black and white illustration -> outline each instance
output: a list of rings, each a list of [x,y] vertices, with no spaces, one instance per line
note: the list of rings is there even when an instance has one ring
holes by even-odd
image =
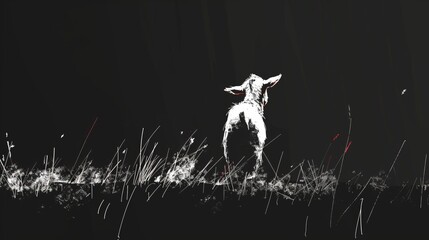
[[[0,167],[0,239],[312,239],[390,239],[394,237],[426,240],[429,236],[429,178],[428,174],[429,132],[429,1],[420,0],[364,1],[300,1],[296,0],[262,1],[225,0],[177,1],[9,1],[3,1],[1,82]]]
[[[228,111],[227,118],[224,128],[223,144],[224,152],[224,157],[228,165],[228,170],[231,171],[231,160],[235,159],[236,164],[232,167],[237,168],[238,160],[245,156],[244,153],[246,144],[250,146],[253,151],[250,156],[255,158],[255,163],[252,172],[245,178],[254,178],[258,172],[259,167],[262,165],[262,155],[266,137],[266,127],[265,127],[263,110],[268,101],[268,95],[267,90],[275,85],[280,80],[281,75],[265,80],[255,74],[251,74],[240,86],[236,86],[225,88],[224,91],[235,95],[245,95],[244,100],[241,102],[232,106]],[[232,146],[231,135],[239,133],[234,142],[239,142],[238,146]],[[234,148],[235,156],[231,156],[232,148]],[[248,160],[247,158],[242,165],[247,164]]]

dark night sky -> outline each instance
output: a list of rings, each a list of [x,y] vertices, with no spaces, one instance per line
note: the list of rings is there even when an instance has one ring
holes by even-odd
[[[73,162],[86,135],[94,120],[99,117],[86,149],[91,149],[94,162],[101,165],[110,160],[121,141],[126,138],[126,147],[137,149],[141,127],[150,132],[161,125],[155,140],[160,142],[160,154],[164,155],[166,148],[184,143],[179,131],[184,130],[186,136],[198,128],[197,141],[208,138],[209,149],[202,160],[221,157],[222,129],[228,107],[241,99],[223,92],[224,87],[241,83],[252,72],[265,78],[282,73],[284,78],[269,92],[270,100],[265,109],[269,140],[281,133],[283,135],[266,150],[275,164],[282,150],[286,151],[285,167],[308,158],[320,162],[331,138],[337,133],[342,134],[336,143],[337,149],[344,147],[348,126],[347,105],[350,104],[353,120],[351,139],[352,143],[345,165],[347,175],[353,170],[362,171],[366,175],[373,175],[382,169],[388,170],[403,140],[407,140],[396,167],[396,181],[409,180],[420,177],[425,154],[429,149],[429,108],[428,104],[429,76],[429,1],[218,1],[145,1],[119,4],[63,2],[5,1],[3,11],[1,85],[1,141],[7,131],[16,145],[14,155],[15,161],[24,166],[40,161],[56,146],[66,165]],[[402,89],[408,90],[401,96]]]

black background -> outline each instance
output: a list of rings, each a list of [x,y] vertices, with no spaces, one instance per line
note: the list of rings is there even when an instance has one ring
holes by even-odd
[[[241,99],[223,92],[224,87],[239,84],[252,72],[266,78],[282,73],[282,79],[269,93],[270,99],[265,111],[269,140],[282,134],[267,150],[274,165],[282,151],[286,151],[282,170],[307,158],[319,163],[334,134],[342,134],[335,144],[340,148],[344,148],[348,124],[348,104],[353,116],[351,139],[352,143],[345,164],[345,177],[350,176],[353,169],[368,176],[389,168],[403,140],[407,140],[396,166],[395,181],[410,180],[420,177],[425,155],[428,151],[429,29],[428,1],[218,1],[147,1],[118,3],[62,1],[4,1],[2,33],[1,96],[1,137],[5,151],[5,132],[14,143],[14,160],[21,166],[31,166],[55,147],[64,165],[72,165],[93,122],[98,119],[84,151],[90,151],[95,164],[104,165],[109,162],[119,144],[126,138],[125,146],[136,152],[142,127],[148,134],[160,126],[154,140],[160,142],[159,154],[164,155],[167,148],[176,148],[195,130],[197,143],[206,137],[209,147],[201,162],[222,156],[221,140],[227,107]]]

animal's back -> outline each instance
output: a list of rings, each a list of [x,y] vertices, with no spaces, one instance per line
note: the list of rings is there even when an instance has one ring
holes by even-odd
[[[261,130],[255,125],[263,123],[262,117],[258,112],[258,110],[249,104],[245,103],[241,103],[233,106],[228,113],[228,129],[225,129],[229,132],[226,140],[227,142],[226,147],[228,160],[232,163],[233,167],[240,162],[240,165],[244,164],[243,170],[246,172],[252,171],[256,163],[255,148],[260,145],[260,139],[257,137]]]

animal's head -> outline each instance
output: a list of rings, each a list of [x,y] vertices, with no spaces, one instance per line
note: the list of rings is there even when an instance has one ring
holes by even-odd
[[[263,106],[267,104],[268,100],[268,96],[267,89],[273,87],[280,79],[282,75],[280,74],[276,76],[269,78],[265,80],[255,74],[251,74],[243,83],[242,85],[225,88],[224,91],[234,95],[245,95],[245,100],[255,101],[259,103]]]

